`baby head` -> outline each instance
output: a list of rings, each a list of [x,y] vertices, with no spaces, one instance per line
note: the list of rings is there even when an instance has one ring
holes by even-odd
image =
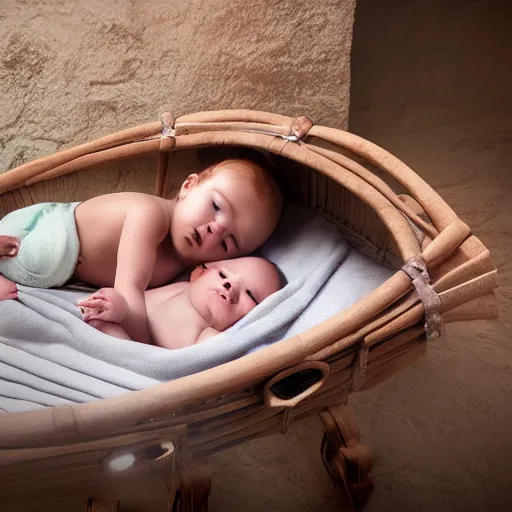
[[[257,257],[244,257],[205,264],[201,264],[192,271],[190,278],[190,285],[188,291],[191,304],[210,326],[219,331],[223,331],[235,323],[270,295],[279,290],[282,286],[281,278],[276,266],[267,260]]]
[[[227,259],[247,255],[263,244],[270,236],[276,227],[282,210],[282,198],[279,189],[272,176],[258,164],[248,160],[237,159],[224,161],[208,168],[199,174],[191,174],[182,185],[173,212],[170,231],[174,247],[179,257],[189,264]]]

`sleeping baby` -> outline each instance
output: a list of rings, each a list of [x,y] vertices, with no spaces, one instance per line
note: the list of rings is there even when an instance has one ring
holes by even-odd
[[[251,160],[224,160],[199,174],[191,174],[182,185],[178,196],[171,200],[140,193],[122,193],[99,196],[81,203],[43,203],[16,210],[0,220],[0,278],[0,294],[10,286],[8,280],[27,286],[46,288],[63,286],[70,278],[100,287],[111,287],[124,296],[129,312],[121,325],[131,338],[147,342],[150,336],[144,293],[146,289],[166,284],[186,269],[203,262],[246,256],[263,244],[275,229],[280,215],[282,201],[279,190],[272,177],[266,170]]]
[[[259,303],[281,288],[282,282],[276,267],[266,259],[254,257],[241,258],[199,265],[192,271],[188,282],[180,282],[145,291],[145,299],[152,344],[170,349],[177,349],[198,343],[227,329],[243,317]],[[130,311],[123,296],[111,288],[104,288],[77,304],[82,309],[82,318],[94,327],[109,335],[127,340],[131,339],[121,325]]]

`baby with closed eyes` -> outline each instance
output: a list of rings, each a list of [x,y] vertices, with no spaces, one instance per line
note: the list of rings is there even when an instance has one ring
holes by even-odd
[[[258,304],[282,287],[282,282],[277,268],[270,262],[262,258],[254,257],[246,257],[198,265],[191,273],[189,281],[175,283],[145,291],[145,299],[150,335],[150,343],[169,349],[178,349],[198,343],[225,330],[242,318]],[[128,340],[132,339],[121,326],[130,311],[122,294],[111,288],[103,288],[79,303],[84,320],[94,327],[109,335]]]

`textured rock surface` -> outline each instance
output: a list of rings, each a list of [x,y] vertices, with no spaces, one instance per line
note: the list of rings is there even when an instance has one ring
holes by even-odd
[[[309,114],[317,123],[346,127],[348,119],[350,54],[355,0],[325,0],[313,3],[302,0],[271,2],[264,0],[155,0],[149,3],[120,0],[80,2],[76,0],[2,0],[0,12],[0,173],[33,158],[137,124],[157,120],[161,111],[168,109],[177,115],[205,110],[244,108],[264,110],[291,115]]]

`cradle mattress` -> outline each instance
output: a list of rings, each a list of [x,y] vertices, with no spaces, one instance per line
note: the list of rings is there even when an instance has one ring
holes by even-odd
[[[279,266],[287,281],[284,288],[264,301],[230,329],[200,344],[174,351],[113,338],[93,329],[81,320],[75,302],[85,296],[84,292],[69,289],[49,290],[19,287],[19,301],[0,301],[0,409],[11,412],[35,409],[69,403],[77,403],[116,396],[131,390],[137,390],[204,370],[242,356],[247,353],[308,329],[357,301],[388,279],[392,272],[352,248],[335,226],[311,210],[292,204],[287,204],[283,218],[276,232],[258,253]]]

